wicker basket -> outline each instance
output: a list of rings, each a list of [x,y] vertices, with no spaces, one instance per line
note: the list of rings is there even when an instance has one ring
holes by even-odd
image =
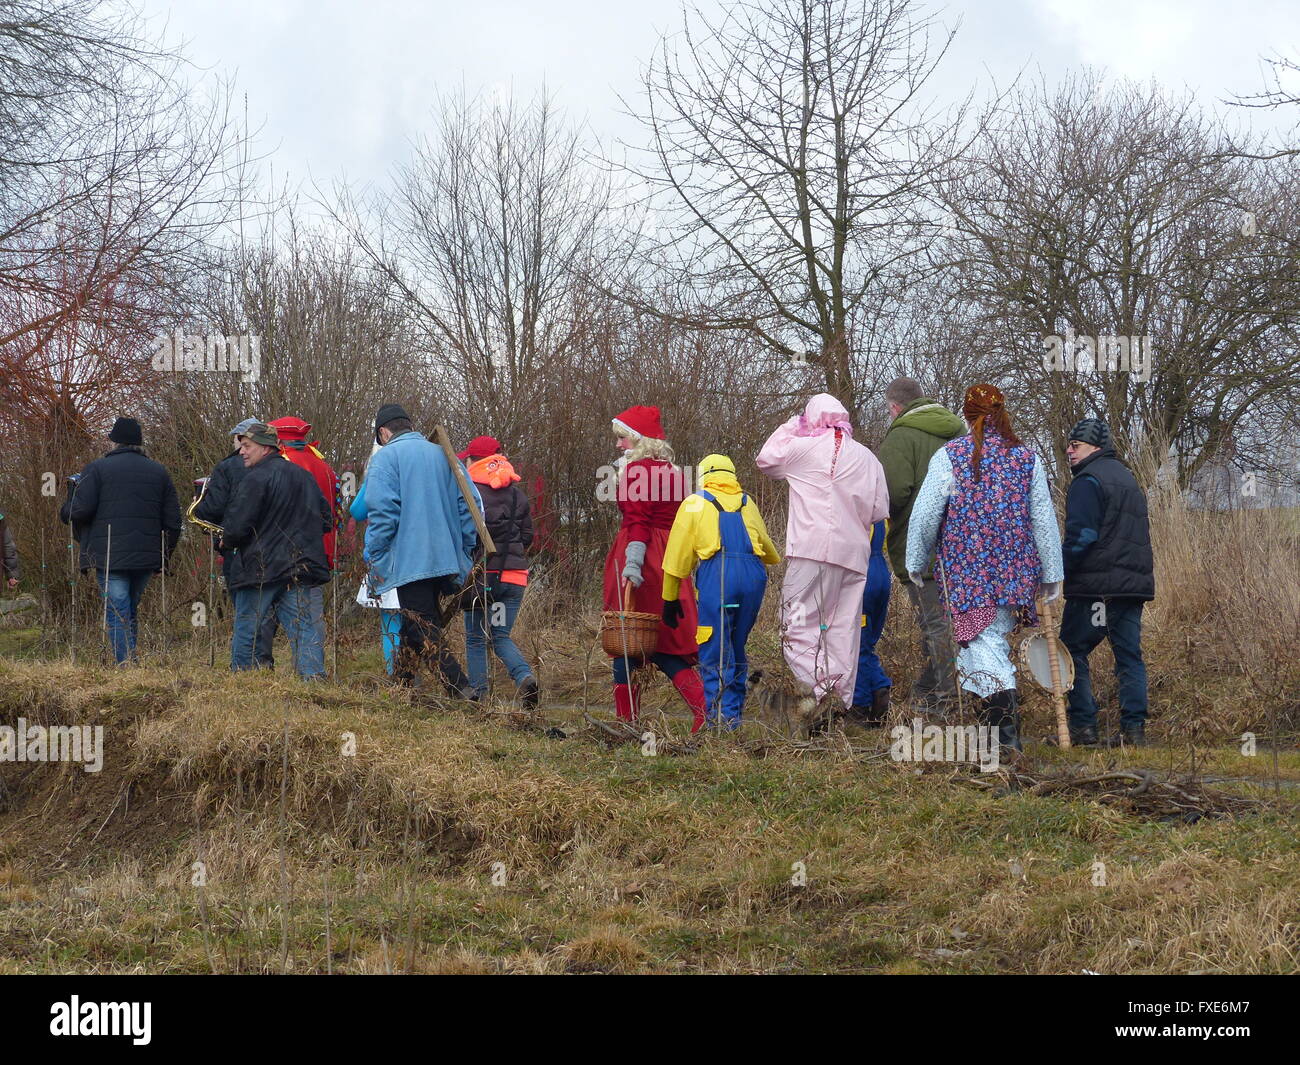
[[[609,655],[616,658],[624,657],[644,660],[656,652],[661,618],[658,614],[631,611],[633,589],[631,583],[626,582],[624,594],[624,609],[620,611],[603,611],[601,619],[601,641],[603,650]]]

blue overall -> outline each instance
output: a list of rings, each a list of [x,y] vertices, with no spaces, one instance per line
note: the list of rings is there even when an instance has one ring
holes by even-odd
[[[873,526],[868,574],[863,601],[863,619],[860,641],[859,663],[853,701],[855,706],[871,706],[873,694],[879,689],[892,687],[892,681],[883,670],[875,649],[884,628],[891,591],[891,579],[889,567],[883,552],[885,525],[883,519]]]
[[[739,727],[746,690],[748,668],[745,647],[763,601],[767,580],[766,568],[755,552],[741,513],[748,497],[742,496],[741,509],[726,511],[711,493],[701,490],[697,494],[715,506],[719,513],[720,550],[699,564],[695,577],[700,629],[712,629],[699,649],[699,668],[704,690],[708,722],[715,723],[720,706],[723,723],[731,729]]]

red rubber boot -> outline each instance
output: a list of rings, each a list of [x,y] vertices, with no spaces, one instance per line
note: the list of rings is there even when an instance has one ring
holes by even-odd
[[[624,684],[614,684],[613,690],[616,713],[618,720],[634,724],[637,720],[639,699],[639,686],[634,687]]]
[[[696,733],[704,726],[706,719],[706,707],[705,694],[702,683],[694,668],[680,670],[672,680],[687,706],[692,710],[694,718],[691,733]]]

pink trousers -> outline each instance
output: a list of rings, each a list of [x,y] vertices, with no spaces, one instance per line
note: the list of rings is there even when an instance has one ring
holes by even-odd
[[[794,557],[789,557],[782,590],[783,649],[787,663],[797,678],[811,686],[818,698],[833,689],[849,708],[852,704],[859,659],[863,603],[867,575],[832,564]]]

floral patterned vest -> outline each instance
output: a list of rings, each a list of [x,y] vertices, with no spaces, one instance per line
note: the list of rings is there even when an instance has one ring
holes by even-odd
[[[1012,447],[997,433],[986,432],[977,483],[970,465],[974,442],[969,434],[945,444],[953,470],[954,482],[941,531],[937,555],[942,564],[942,578],[950,607],[957,615],[980,607],[1003,606],[1028,609],[1024,620],[1032,622],[1033,608],[1042,572],[1030,515],[1030,496],[1035,460],[1034,452],[1023,446]]]

